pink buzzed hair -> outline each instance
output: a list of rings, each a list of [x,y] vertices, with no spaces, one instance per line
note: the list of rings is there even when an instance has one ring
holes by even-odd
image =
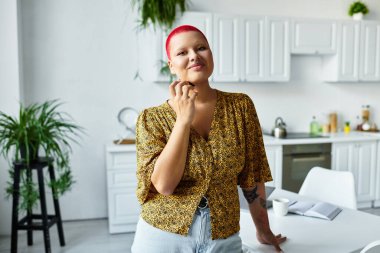
[[[175,28],[170,32],[166,40],[166,51],[168,59],[170,60],[170,56],[169,47],[172,37],[183,32],[187,32],[192,31],[199,32],[207,42],[208,43],[206,36],[204,35],[202,31],[195,27],[190,25],[183,25]]]

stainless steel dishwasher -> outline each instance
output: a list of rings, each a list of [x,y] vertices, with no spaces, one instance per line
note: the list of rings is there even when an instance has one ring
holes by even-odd
[[[286,145],[283,146],[283,166],[282,187],[283,189],[295,192],[298,192],[306,176],[311,169],[316,166],[319,166],[327,169],[331,169],[331,143],[320,143],[316,144],[308,144]]]

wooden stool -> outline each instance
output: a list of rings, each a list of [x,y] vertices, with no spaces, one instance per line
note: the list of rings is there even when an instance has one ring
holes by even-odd
[[[45,158],[41,157],[36,160],[31,162],[29,166],[21,162],[13,162],[14,172],[13,195],[12,218],[11,251],[11,253],[17,253],[18,230],[27,230],[27,241],[28,245],[33,245],[33,230],[42,230],[43,232],[45,248],[45,253],[51,253],[49,228],[57,222],[58,234],[61,247],[65,245],[64,235],[58,198],[53,197],[55,215],[48,215],[47,211],[46,202],[43,169],[48,166],[49,175],[51,180],[55,180],[55,176],[52,158]],[[19,221],[18,214],[19,195],[20,183],[20,171],[27,168],[27,178],[32,180],[32,169],[37,171],[41,210],[41,214],[33,214],[32,211],[27,211],[27,215],[20,220]],[[39,220],[39,222],[35,222],[34,220]]]

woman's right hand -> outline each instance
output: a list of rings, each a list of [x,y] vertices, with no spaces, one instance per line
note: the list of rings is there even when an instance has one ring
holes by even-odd
[[[181,123],[186,125],[190,125],[193,120],[195,113],[195,99],[198,93],[194,91],[194,87],[186,81],[180,81],[176,80],[170,84],[169,89],[171,97],[172,106],[176,113],[177,117],[177,122],[181,122]]]

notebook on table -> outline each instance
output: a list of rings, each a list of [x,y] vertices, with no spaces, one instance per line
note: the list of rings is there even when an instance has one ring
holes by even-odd
[[[324,202],[301,201],[291,201],[289,204],[289,213],[293,213],[306,216],[319,218],[329,220],[333,220],[342,210],[343,209],[339,207],[330,203]]]

